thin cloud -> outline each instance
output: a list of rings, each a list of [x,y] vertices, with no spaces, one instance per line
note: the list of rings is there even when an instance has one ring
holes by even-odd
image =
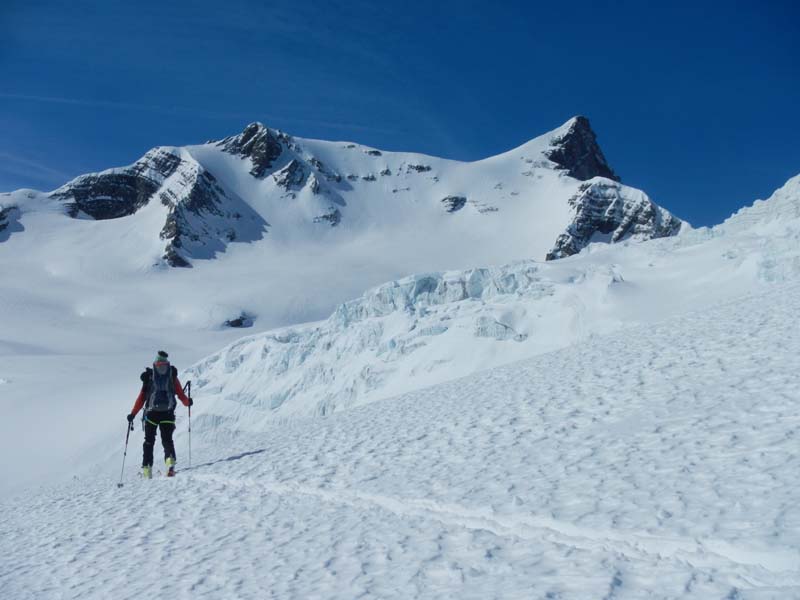
[[[168,106],[112,101],[95,100],[61,97],[33,95],[0,92],[0,98],[7,99],[90,107],[130,110],[139,110],[172,114],[179,113],[186,113],[213,118],[237,118],[245,116],[241,113],[200,110],[187,107]]]
[[[6,152],[0,152],[0,170],[13,176],[24,178],[35,177],[45,181],[56,183],[62,183],[72,177],[72,176],[64,172],[46,165],[34,160]]]
[[[366,131],[387,134],[398,133],[393,130],[369,125],[323,120],[307,119],[273,115],[258,115],[251,113],[219,111],[212,111],[187,107],[155,105],[136,103],[34,95],[0,92],[0,99],[27,101],[87,107],[104,108],[116,110],[132,110],[152,112],[167,114],[185,114],[212,119],[234,119],[251,120],[255,118],[264,120],[315,126],[341,130]]]

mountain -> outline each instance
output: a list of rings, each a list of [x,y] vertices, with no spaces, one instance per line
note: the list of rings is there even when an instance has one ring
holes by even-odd
[[[3,401],[0,506],[0,589],[12,598],[137,598],[155,593],[196,598],[324,597],[789,598],[800,587],[800,545],[796,496],[797,392],[800,381],[800,176],[712,229],[681,227],[677,234],[639,242],[670,220],[641,193],[621,185],[598,151],[582,151],[577,143],[548,158],[578,122],[545,140],[472,165],[415,156],[403,176],[417,195],[368,196],[364,191],[395,175],[358,176],[378,150],[303,140],[321,168],[285,145],[299,142],[257,125],[246,134],[198,147],[155,150],[133,170],[113,170],[51,194],[17,191],[0,209],[0,397]],[[138,373],[164,347],[193,387],[192,440],[183,407],[177,414],[178,477],[137,478],[141,430],[128,431],[126,416],[140,388]],[[169,246],[191,268],[169,268]],[[157,557],[159,569],[142,568],[142,555]],[[584,182],[574,175],[605,168]],[[475,204],[494,190],[493,204]],[[107,192],[91,195],[101,178]]]
[[[132,165],[79,177],[47,194],[26,190],[0,196],[0,235],[20,232],[26,211],[56,210],[73,219],[113,220],[131,217],[153,204],[161,207],[157,231],[150,225],[149,237],[161,240],[161,251],[150,260],[174,267],[190,267],[195,261],[214,258],[234,243],[254,243],[267,236],[296,243],[328,237],[341,244],[375,229],[385,236],[402,237],[417,223],[442,237],[442,243],[455,244],[468,232],[486,246],[498,230],[504,231],[503,243],[514,248],[502,258],[558,258],[574,254],[593,241],[615,242],[630,238],[643,240],[676,234],[683,222],[657,206],[643,192],[624,186],[607,162],[586,117],[575,117],[560,127],[505,154],[469,164],[410,153],[387,152],[355,144],[301,139],[254,122],[237,135],[198,146],[154,148]],[[326,227],[347,230],[340,236],[326,236]]]
[[[555,262],[520,261],[503,266],[418,274],[375,287],[356,299],[340,304],[327,320],[245,337],[201,361],[186,372],[206,401],[198,412],[197,431],[260,431],[271,421],[300,416],[317,416],[419,389],[485,369],[583,343],[594,336],[639,324],[639,334],[646,335],[647,325],[684,312],[699,310],[759,290],[765,283],[800,280],[800,176],[791,179],[767,201],[758,201],[713,229],[685,230],[681,235],[639,244],[595,245],[588,253]],[[606,188],[617,185],[607,179]]]

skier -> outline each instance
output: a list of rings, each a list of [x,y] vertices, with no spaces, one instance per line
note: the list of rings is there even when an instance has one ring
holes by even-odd
[[[137,413],[144,407],[144,421],[145,437],[143,448],[142,474],[144,478],[152,479],[153,453],[157,428],[160,430],[167,469],[167,476],[174,476],[175,472],[176,456],[173,439],[175,423],[176,394],[185,406],[193,406],[193,400],[185,394],[177,376],[177,369],[169,363],[167,353],[162,350],[158,352],[152,368],[147,368],[140,376],[143,385],[131,412],[127,417],[128,422],[132,423]]]

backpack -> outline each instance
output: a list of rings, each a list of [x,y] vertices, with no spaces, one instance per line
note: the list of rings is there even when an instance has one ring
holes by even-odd
[[[171,412],[175,410],[177,404],[175,395],[174,380],[177,370],[167,361],[160,361],[153,364],[153,368],[148,368],[142,375],[142,380],[146,387],[145,408],[145,413],[154,412]]]

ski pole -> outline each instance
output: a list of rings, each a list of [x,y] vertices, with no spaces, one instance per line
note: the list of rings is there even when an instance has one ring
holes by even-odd
[[[122,482],[124,473],[124,469],[130,432],[131,432],[133,428],[132,422],[127,424],[126,429],[125,449],[124,450],[122,465],[120,480],[117,487],[120,488],[124,486]]]
[[[188,447],[189,467],[190,469],[192,464],[191,453],[191,404],[188,407],[188,434],[189,445]],[[184,387],[184,391],[191,399],[191,381],[187,381],[186,385]]]

